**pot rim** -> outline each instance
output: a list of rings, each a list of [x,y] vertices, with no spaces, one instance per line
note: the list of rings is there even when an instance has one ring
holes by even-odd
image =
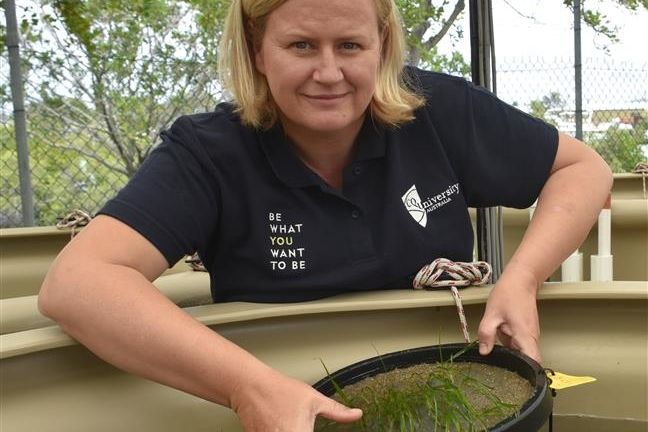
[[[553,402],[546,375],[543,367],[531,358],[520,352],[502,346],[496,345],[491,353],[486,356],[479,355],[478,347],[473,347],[457,358],[452,361],[457,362],[473,362],[491,365],[515,372],[529,381],[533,388],[533,392],[530,398],[523,404],[518,413],[507,418],[489,429],[490,432],[523,432],[536,431],[544,425],[552,412]],[[447,359],[467,346],[464,342],[448,344],[434,345],[402,350],[380,355],[354,363],[336,371],[325,377],[312,386],[328,397],[335,395],[335,389],[332,383],[333,379],[341,388],[369,377],[398,368],[403,368],[423,363],[435,363],[442,359]]]

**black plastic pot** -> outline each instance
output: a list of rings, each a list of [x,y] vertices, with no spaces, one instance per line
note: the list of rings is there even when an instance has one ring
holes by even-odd
[[[529,381],[534,390],[532,396],[522,407],[518,415],[507,418],[490,429],[491,432],[531,432],[538,431],[547,421],[552,411],[553,401],[544,370],[537,362],[525,355],[501,346],[496,346],[489,356],[481,356],[476,348],[469,350],[454,361],[459,362],[476,362],[495,366],[515,372]],[[356,363],[344,368],[317,382],[313,387],[327,396],[334,396],[335,390],[332,381],[336,382],[341,388],[372,376],[398,368],[403,368],[423,363],[434,363],[442,359],[446,360],[465,347],[465,344],[447,344],[411,349],[385,354]]]

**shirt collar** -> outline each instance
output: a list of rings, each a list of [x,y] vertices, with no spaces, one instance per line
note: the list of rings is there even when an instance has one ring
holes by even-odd
[[[356,152],[354,158],[354,162],[384,157],[386,148],[385,131],[385,127],[373,119],[372,115],[369,112],[365,117],[363,124],[356,140]]]
[[[279,122],[270,129],[259,133],[261,146],[276,176],[288,186],[297,188],[318,185],[322,184],[320,180],[301,160],[291,146]],[[353,160],[355,162],[384,157],[386,147],[384,127],[372,119],[370,115],[366,115],[356,141],[356,148]]]

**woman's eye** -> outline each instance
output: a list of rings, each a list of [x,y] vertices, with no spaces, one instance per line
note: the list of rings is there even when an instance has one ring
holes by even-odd
[[[307,42],[303,41],[293,42],[293,47],[300,50],[305,50],[309,48],[310,46],[311,45]]]
[[[352,42],[345,42],[343,43],[342,44],[342,48],[346,50],[351,50],[356,49],[360,46],[356,43]]]

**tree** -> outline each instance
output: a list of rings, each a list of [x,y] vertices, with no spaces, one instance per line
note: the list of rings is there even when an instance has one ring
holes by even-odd
[[[601,5],[605,2],[590,0],[581,0],[581,11],[583,22],[588,26],[592,28],[595,32],[604,36],[611,42],[617,42],[618,38],[617,34],[618,28],[614,23],[610,22],[608,17],[601,11]],[[648,10],[648,0],[608,0],[607,2],[631,12],[635,12],[641,8]],[[573,11],[574,4],[574,0],[563,0],[563,4]]]
[[[642,146],[646,144],[646,135],[648,120],[648,113],[644,113],[645,117],[632,128],[623,128],[619,125],[615,125],[607,129],[603,136],[598,136],[595,134],[589,134],[585,138],[588,143],[606,160],[613,172],[631,172],[638,162],[646,162],[646,156],[642,150]]]
[[[32,133],[29,138],[32,184],[34,196],[35,216],[37,225],[54,225],[58,218],[63,216],[73,209],[80,208],[91,213],[96,212],[104,203],[124,182],[124,177],[109,167],[116,162],[116,156],[112,154],[108,148],[99,148],[94,156],[99,157],[106,161],[106,165],[93,164],[94,159],[87,158],[83,153],[59,148],[50,144],[51,137],[46,134]],[[59,139],[72,146],[82,148],[84,141],[91,139],[87,133],[70,130],[66,133],[65,119],[61,116],[52,115],[51,109],[32,102],[27,108],[29,113],[28,122],[28,130],[38,130],[37,126],[47,125],[49,129],[59,132]],[[0,184],[0,227],[20,226],[22,219],[20,212],[21,205],[17,170],[5,169]],[[14,128],[13,121],[0,124],[0,167],[17,167],[17,152],[14,143]]]
[[[48,110],[65,119],[68,131],[89,134],[90,140],[74,143],[53,139],[51,146],[77,152],[127,177],[132,175],[154,146],[162,129],[181,112],[213,108],[220,95],[215,77],[216,47],[226,0],[107,0],[41,0],[40,4],[26,7],[30,17],[21,21],[22,32],[25,36],[31,99],[43,102],[41,109]],[[118,157],[111,163],[98,156],[98,148],[108,148]]]
[[[631,172],[638,162],[645,161],[646,157],[641,148],[648,143],[648,111],[634,111],[618,110],[614,113],[597,111],[588,117],[590,126],[602,123],[608,128],[603,132],[588,129],[586,124],[583,140],[600,154],[606,161],[613,172]],[[530,114],[556,126],[561,119],[573,122],[574,112],[566,110],[566,103],[560,93],[551,91],[548,95],[530,102]],[[624,122],[620,118],[622,116],[629,118],[632,122]]]
[[[549,95],[544,96],[540,99],[530,101],[530,106],[529,113],[534,116],[541,119],[550,124],[557,125],[558,119],[558,114],[563,111],[566,105],[566,102],[558,92],[550,92]]]
[[[449,0],[396,0],[403,18],[407,41],[407,62],[411,65],[468,76],[470,67],[460,53],[454,52],[448,56],[439,54],[436,47],[443,37],[449,36],[456,39],[463,37],[463,29],[455,24],[465,11],[465,0],[457,0],[453,2]],[[618,29],[600,9],[601,1],[596,3],[592,0],[581,0],[583,22],[597,33],[606,37],[612,42],[618,41],[617,33]],[[607,0],[607,2],[629,11],[634,12],[641,8],[648,9],[648,0]],[[573,0],[563,0],[564,5],[573,10]],[[517,2],[504,0],[507,5],[517,11],[515,7]]]
[[[458,0],[450,7],[450,0],[441,1],[436,5],[430,0],[397,0],[397,4],[402,15],[407,47],[407,63],[411,65],[468,76],[470,67],[459,52],[455,51],[448,56],[439,54],[436,46],[443,38],[449,35],[457,39],[463,37],[463,30],[456,25],[458,18],[463,14],[465,7],[465,0]],[[453,28],[456,34],[450,34]]]

